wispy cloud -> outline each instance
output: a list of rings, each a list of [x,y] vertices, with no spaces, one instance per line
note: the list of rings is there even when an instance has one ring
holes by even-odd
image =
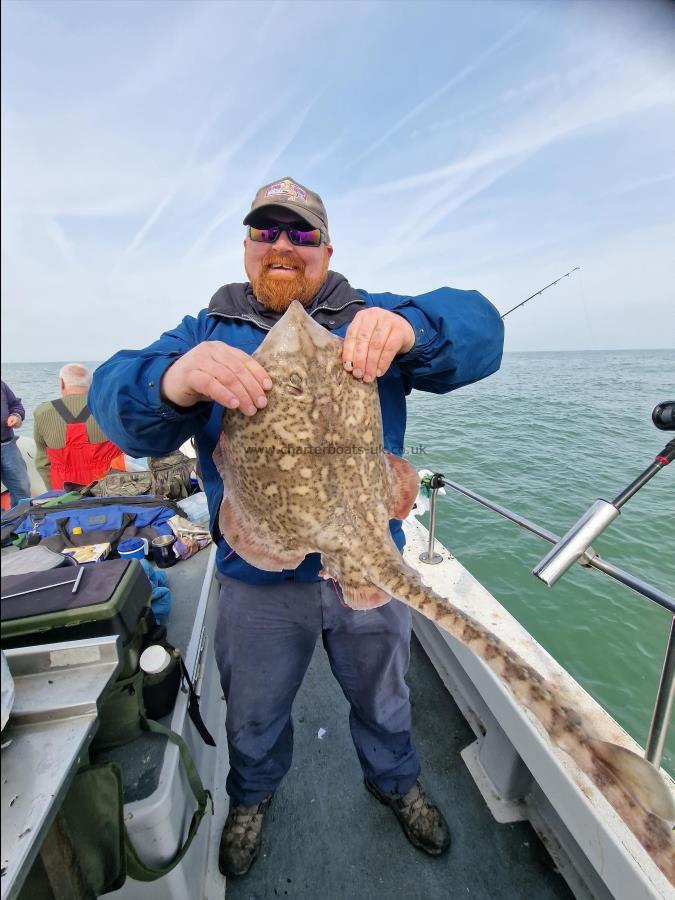
[[[617,120],[641,114],[653,108],[675,109],[675,94],[665,89],[663,79],[655,82],[651,71],[627,64],[622,78],[609,83],[601,77],[607,60],[603,56],[587,67],[588,79],[578,83],[578,88],[552,107],[543,83],[539,97],[530,94],[526,108],[478,138],[478,145],[470,152],[442,166],[354,190],[344,198],[344,207],[362,206],[364,195],[372,198],[371,207],[383,203],[388,210],[397,210],[381,242],[370,248],[369,263],[375,273],[383,271],[403,255],[413,254],[440,222],[448,220],[469,202],[524,165],[543,149],[564,144],[589,130],[597,137],[599,127],[615,128]]]
[[[256,163],[254,171],[250,173],[254,184],[263,184],[298,134],[309,112],[321,96],[320,91],[302,108],[289,116],[284,115],[284,122],[275,145],[260,154]],[[249,184],[235,186],[233,190],[228,191],[228,202],[216,215],[185,253],[183,260],[194,258],[215,231],[225,222],[235,215],[244,215],[251,198],[251,190]],[[253,134],[261,130],[266,120],[271,119],[277,110],[275,105],[275,112],[266,111],[246,135],[242,136],[231,149],[233,154],[244,146]]]
[[[649,177],[643,178],[623,184],[617,185],[609,190],[602,193],[598,194],[598,198],[609,197],[615,195],[629,193],[635,191],[640,191],[658,185],[666,184],[669,182],[675,182],[675,171]]]
[[[242,221],[257,186],[288,173],[321,192],[328,208],[336,268],[367,289],[419,293],[444,283],[481,289],[504,307],[579,263],[593,289],[591,322],[613,315],[612,297],[631,307],[618,273],[629,283],[621,257],[636,240],[631,263],[640,274],[644,311],[662,303],[666,265],[675,226],[675,82],[673,41],[661,21],[651,22],[647,4],[625,5],[611,19],[593,3],[439,3],[257,2],[56,3],[26,0],[3,7],[2,226],[3,349],[11,356],[44,358],[56,337],[70,356],[106,355],[124,343],[146,344],[186,313],[199,310],[220,284],[241,279]],[[57,308],[68,322],[44,333],[33,324]],[[523,342],[544,347],[551,333],[509,330]],[[648,331],[626,311],[628,341]],[[556,320],[556,332],[574,347],[575,333]],[[115,309],[104,330],[98,327],[101,309]]]
[[[124,251],[116,269],[138,248],[146,235],[184,184],[187,177],[192,171],[197,155],[206,136],[221,117],[227,106],[228,94],[226,93],[213,111],[198,130],[193,139],[187,156],[173,183],[150,214]],[[236,144],[231,151],[235,152]]]
[[[393,136],[404,128],[408,123],[435,104],[451,90],[472,74],[476,72],[493,56],[512,41],[542,9],[545,4],[539,3],[495,41],[482,51],[469,63],[463,67],[441,86],[418,103],[400,118],[381,136],[351,161],[348,168],[354,168],[388,142]]]

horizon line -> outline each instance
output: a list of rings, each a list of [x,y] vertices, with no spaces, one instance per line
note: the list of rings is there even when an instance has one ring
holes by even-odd
[[[675,351],[675,346],[665,346],[651,347],[641,347],[601,348],[597,349],[589,348],[565,349],[535,349],[503,350],[503,356],[508,355],[526,353],[610,353],[653,351],[661,352],[668,351]],[[58,364],[65,365],[67,360],[62,359],[18,360],[10,360],[4,359],[2,365],[19,365]],[[88,363],[100,365],[112,357],[106,357],[106,359],[96,360],[84,360],[84,364]]]

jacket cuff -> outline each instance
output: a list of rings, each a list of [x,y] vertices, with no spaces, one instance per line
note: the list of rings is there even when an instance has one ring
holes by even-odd
[[[397,361],[413,360],[431,344],[437,335],[436,331],[432,326],[426,315],[420,310],[411,306],[406,306],[400,309],[392,310],[407,320],[413,329],[415,334],[415,342],[412,348],[405,353],[397,356]]]
[[[172,364],[178,359],[178,355],[167,363],[166,357],[159,358],[151,362],[145,369],[145,385],[147,392],[148,405],[161,417],[171,421],[181,421],[187,416],[203,414],[207,418],[212,404],[207,401],[202,401],[189,407],[179,407],[162,399],[160,393],[160,386],[163,375]]]

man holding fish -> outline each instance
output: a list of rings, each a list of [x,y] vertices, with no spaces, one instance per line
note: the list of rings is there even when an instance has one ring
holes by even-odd
[[[320,634],[337,678],[351,706],[351,732],[368,790],[393,810],[412,844],[433,856],[443,853],[451,843],[447,823],[419,783],[420,763],[412,742],[410,704],[405,675],[409,664],[411,620],[409,607],[389,599],[391,592],[351,585],[314,551],[294,559],[288,548],[262,550],[240,525],[248,511],[233,509],[227,491],[224,499],[222,443],[223,415],[252,418],[271,405],[280,386],[288,397],[303,397],[302,375],[293,372],[281,386],[252,354],[296,299],[319,328],[344,340],[340,367],[352,378],[379,389],[382,440],[394,467],[404,445],[406,397],[413,388],[441,394],[486,377],[500,368],[504,328],[497,310],[478,292],[442,288],[418,297],[368,293],[353,289],[344,277],[328,269],[332,253],[325,207],[319,195],[288,177],[260,188],[245,219],[244,262],[248,282],[220,287],[207,307],[142,351],[121,351],[96,371],[89,399],[93,413],[112,441],[135,457],[168,453],[195,436],[217,552],[221,605],[215,647],[227,708],[227,728],[230,762],[227,790],[232,802],[220,846],[220,869],[229,876],[245,875],[260,850],[263,819],[273,795],[290,766],[292,753],[292,704]],[[251,488],[265,498],[270,517],[283,516],[287,504],[274,480],[274,467],[288,470],[296,460],[283,456],[259,461]],[[313,415],[327,420],[338,436],[341,411],[337,383],[332,385],[336,402],[326,401]],[[400,516],[389,514],[391,535],[399,550],[404,542]],[[289,417],[287,438],[291,446],[298,433],[297,420]],[[310,467],[299,467],[296,481],[309,477]],[[315,455],[331,451],[325,446],[304,448]],[[413,502],[408,498],[392,506],[394,512]]]

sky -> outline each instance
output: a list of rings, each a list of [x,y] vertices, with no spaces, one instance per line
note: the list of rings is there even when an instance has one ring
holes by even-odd
[[[101,360],[122,348],[141,347],[204,307],[221,284],[245,280],[242,261],[243,219],[259,186],[288,175],[321,194],[327,208],[333,246],[332,268],[366,291],[420,294],[442,285],[482,291],[502,313],[559,276],[580,269],[506,319],[507,351],[675,348],[675,5],[647,0],[412,2],[217,2],[4,0],[2,10],[2,361]]]

